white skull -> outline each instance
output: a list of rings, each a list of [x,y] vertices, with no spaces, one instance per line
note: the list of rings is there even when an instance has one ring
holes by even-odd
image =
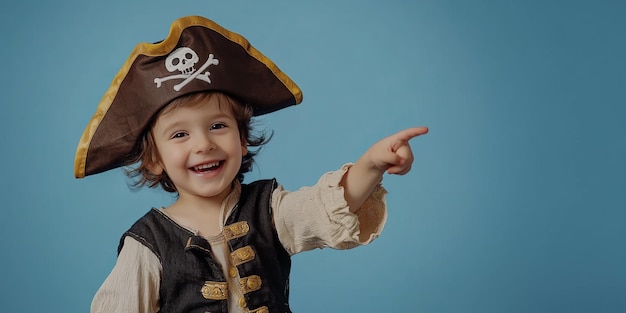
[[[187,47],[181,47],[172,52],[166,59],[166,67],[169,72],[172,72],[176,70],[180,71],[183,74],[192,74],[195,70],[194,66],[199,60],[198,56],[195,51]]]

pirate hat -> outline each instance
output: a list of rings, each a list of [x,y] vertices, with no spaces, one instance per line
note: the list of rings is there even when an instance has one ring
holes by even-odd
[[[205,91],[220,91],[251,105],[256,115],[268,113],[302,102],[302,93],[298,86],[269,59],[256,49],[241,35],[227,30],[210,20],[197,16],[189,16],[173,21],[167,39],[155,44],[139,43],[134,49],[113,80],[111,85],[99,103],[96,111],[80,139],[75,158],[75,177],[80,178],[122,166],[129,154],[133,152],[139,138],[147,128],[152,118],[165,106],[174,99],[191,93]]]

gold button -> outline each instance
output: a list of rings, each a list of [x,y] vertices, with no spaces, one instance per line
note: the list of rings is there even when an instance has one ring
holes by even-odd
[[[238,272],[236,268],[237,267],[230,267],[229,272],[230,277],[233,278],[238,276]]]
[[[247,304],[246,305],[246,301],[244,297],[241,297],[238,302],[240,303],[238,303],[241,308],[245,308]]]
[[[257,290],[261,283],[260,280],[261,279],[257,276],[252,276],[248,278],[246,282],[248,288],[252,290]]]

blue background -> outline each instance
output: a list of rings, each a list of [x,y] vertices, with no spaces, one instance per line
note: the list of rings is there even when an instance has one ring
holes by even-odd
[[[120,169],[77,181],[72,175],[75,145],[104,92],[136,43],[163,40],[173,19],[186,15],[203,15],[244,36],[297,82],[304,92],[304,104],[259,119],[260,125],[276,133],[260,156],[255,170],[247,179],[275,177],[290,190],[315,183],[321,174],[354,160],[374,142],[405,127],[427,125],[431,134],[412,140],[416,160],[412,172],[405,176],[387,176],[389,219],[382,237],[369,246],[349,251],[319,250],[294,256],[291,305],[298,312],[626,312],[626,53],[626,2],[620,1],[298,1],[60,1],[6,1],[0,4],[1,52],[0,174],[0,249],[0,312],[87,312],[94,293],[115,263],[118,237],[152,206],[167,205],[173,198],[157,190],[130,191]]]

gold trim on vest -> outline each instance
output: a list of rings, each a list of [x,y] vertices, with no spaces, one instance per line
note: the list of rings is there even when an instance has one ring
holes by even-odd
[[[236,267],[230,267],[229,272],[230,277],[233,278],[238,276],[238,271]]]
[[[234,266],[237,266],[252,260],[255,258],[255,253],[251,246],[245,246],[243,247],[238,249],[231,253],[231,256],[233,263]]]
[[[201,290],[202,295],[205,299],[212,300],[226,300],[228,297],[228,284],[225,282],[220,282],[206,281]]]
[[[244,236],[248,233],[250,228],[249,227],[248,223],[245,221],[241,221],[226,226],[224,227],[223,232],[225,239],[228,241],[232,239],[237,238]]]
[[[261,307],[254,310],[251,310],[248,312],[253,313],[269,313],[269,311],[268,307],[264,306]]]
[[[245,308],[247,305],[246,301],[244,297],[241,297],[240,299],[239,297],[238,304],[241,308]]]
[[[244,294],[258,290],[261,288],[262,282],[261,277],[257,275],[253,275],[246,277],[242,277],[240,280],[240,285]]]

